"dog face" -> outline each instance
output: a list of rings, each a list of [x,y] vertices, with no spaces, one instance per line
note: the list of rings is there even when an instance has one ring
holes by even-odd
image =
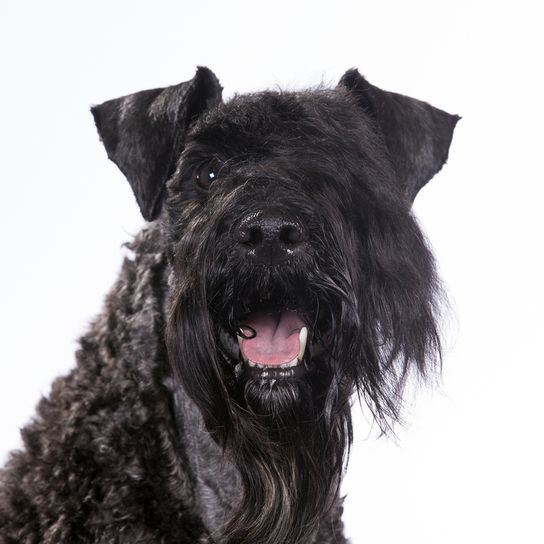
[[[298,542],[308,538],[320,517],[336,501],[345,452],[351,438],[350,399],[355,390],[364,397],[383,430],[398,418],[404,381],[411,368],[422,373],[439,358],[440,344],[436,323],[438,288],[433,259],[409,208],[419,189],[443,166],[457,118],[419,101],[374,88],[355,71],[346,72],[337,88],[288,93],[270,92],[238,96],[223,104],[219,82],[209,70],[200,68],[193,80],[174,87],[141,92],[93,108],[98,129],[109,155],[130,180],[144,217],[159,220],[170,265],[167,341],[170,363],[180,383],[199,406],[211,435],[234,452],[246,493],[244,503],[224,532],[224,542]]]
[[[192,380],[183,371],[188,351],[195,352],[206,330],[205,344],[213,349],[202,357],[202,364],[210,368],[209,360],[217,360],[215,379],[228,389],[228,405],[233,397],[252,411],[277,417],[295,403],[308,408],[311,404],[300,391],[310,384],[313,398],[324,400],[332,380],[348,382],[352,386],[365,381],[377,413],[395,410],[387,404],[393,395],[371,388],[369,378],[391,378],[380,366],[393,366],[391,354],[376,354],[376,346],[386,345],[391,352],[409,349],[425,350],[425,346],[401,346],[386,323],[408,320],[403,328],[408,335],[414,322],[432,321],[429,293],[424,291],[433,284],[432,260],[411,217],[409,203],[399,188],[392,166],[367,114],[345,89],[304,93],[266,93],[238,97],[209,111],[190,130],[176,171],[167,183],[166,218],[173,269],[173,289],[180,288],[174,298],[173,317],[179,330],[172,330],[171,347],[182,381]],[[402,297],[423,302],[412,309],[420,315],[392,316],[396,309],[383,305],[398,304]],[[401,275],[405,276],[400,292],[376,293],[375,279],[381,276],[384,290],[393,291]],[[398,239],[390,254],[384,256],[385,236]],[[187,327],[202,308],[204,313],[200,327]],[[199,337],[178,354],[180,339],[187,343],[196,331]],[[208,420],[214,419],[218,407],[211,407]],[[190,383],[187,390],[196,391],[197,383]],[[193,307],[188,301],[197,296]]]

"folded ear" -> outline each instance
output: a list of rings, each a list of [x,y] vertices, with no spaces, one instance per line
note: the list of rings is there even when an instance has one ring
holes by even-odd
[[[368,83],[356,69],[351,69],[344,74],[339,83],[351,91],[356,97],[360,106],[373,118],[386,143],[390,156],[406,195],[412,202],[418,192],[441,168],[446,161],[455,126],[461,117],[449,114],[422,101],[402,95],[382,90]]]
[[[131,186],[143,216],[148,221],[155,219],[160,212],[165,182],[174,171],[178,157],[182,150],[185,134],[190,124],[205,110],[220,102],[222,89],[217,78],[208,68],[199,67],[195,75],[191,80],[174,86],[144,91],[108,101],[91,108],[99,135],[105,147],[108,156],[119,168],[127,178]]]

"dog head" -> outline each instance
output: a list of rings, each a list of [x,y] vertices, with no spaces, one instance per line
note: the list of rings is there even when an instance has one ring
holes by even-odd
[[[334,90],[321,88],[303,92],[267,92],[237,96],[224,104],[218,79],[207,69],[200,67],[193,79],[176,86],[142,92],[98,105],[91,110],[108,154],[128,178],[145,219],[160,221],[170,266],[170,312],[167,318],[168,356],[177,379],[200,408],[210,434],[235,455],[245,489],[245,502],[224,531],[223,542],[298,543],[308,537],[337,497],[346,449],[351,439],[350,400],[356,390],[364,398],[383,431],[399,418],[404,383],[411,369],[424,376],[441,355],[436,319],[440,291],[432,255],[411,212],[411,203],[422,186],[439,171],[446,159],[457,118],[425,103],[373,87],[355,70],[348,71]]]

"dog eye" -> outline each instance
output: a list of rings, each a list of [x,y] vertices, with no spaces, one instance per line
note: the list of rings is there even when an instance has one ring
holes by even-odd
[[[196,182],[201,188],[205,189],[209,189],[212,183],[217,180],[218,176],[219,169],[218,165],[212,162],[207,162],[200,166],[197,170],[196,177],[195,176]]]

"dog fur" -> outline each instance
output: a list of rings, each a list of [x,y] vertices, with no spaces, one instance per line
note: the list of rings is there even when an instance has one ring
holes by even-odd
[[[35,419],[23,430],[24,450],[13,453],[0,478],[0,543],[130,543],[328,544],[344,542],[339,488],[352,434],[350,410],[354,393],[360,393],[385,433],[400,417],[404,385],[411,372],[426,377],[440,360],[439,315],[440,287],[431,253],[410,208],[414,197],[445,163],[457,118],[420,101],[373,87],[355,70],[347,71],[335,89],[317,88],[302,92],[267,92],[236,96],[225,104],[218,79],[208,68],[200,68],[190,81],[109,101],[92,109],[99,134],[109,156],[127,177],[144,218],[149,222],[135,240],[102,312],[81,339],[74,371],[54,382],[50,396],[40,402]],[[292,369],[252,367],[240,359],[250,322],[262,313],[279,316],[295,314],[308,325],[309,337],[304,359]]]

